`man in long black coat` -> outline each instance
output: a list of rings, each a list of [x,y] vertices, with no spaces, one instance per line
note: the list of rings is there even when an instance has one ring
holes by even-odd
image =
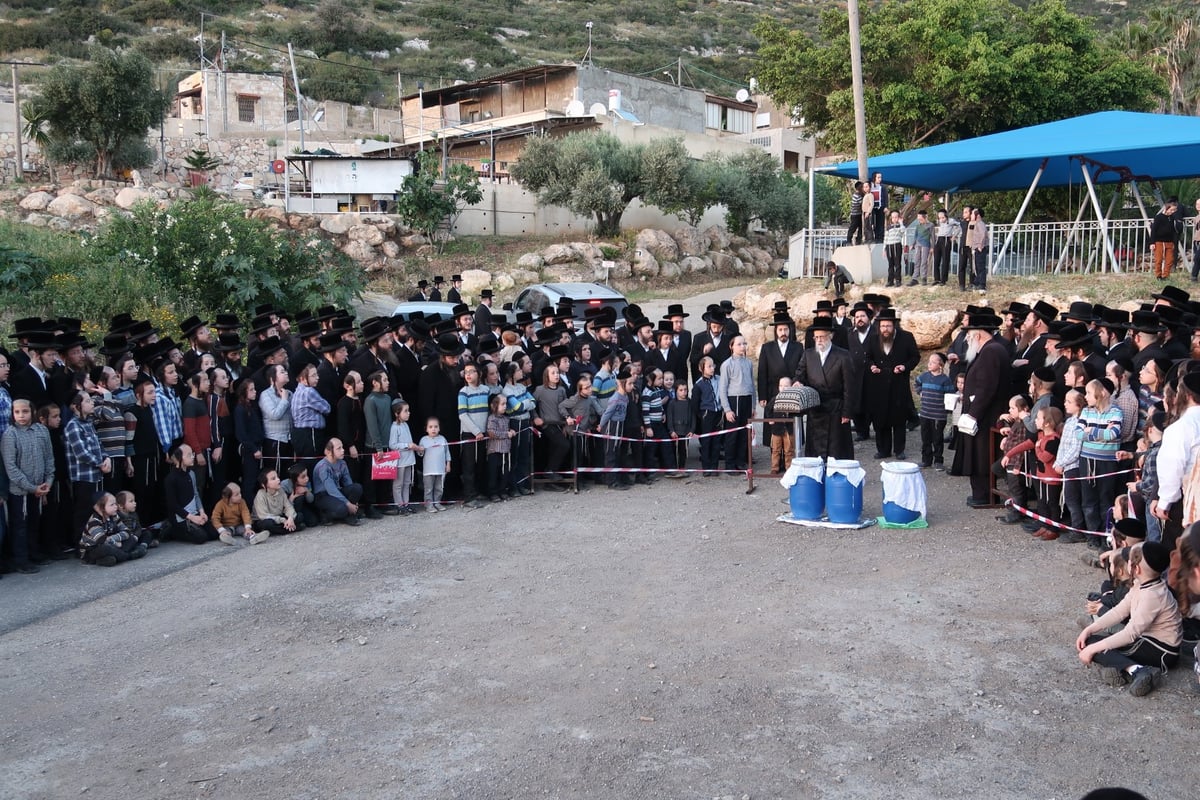
[[[968,364],[963,393],[963,413],[976,420],[979,428],[975,434],[962,436],[964,470],[970,477],[972,492],[967,504],[974,506],[987,505],[991,502],[989,487],[991,463],[990,442],[992,428],[1001,414],[1006,410],[1012,383],[1012,367],[1010,355],[1004,343],[993,334],[1003,321],[996,315],[974,314],[966,327],[968,348],[966,360]]]
[[[794,322],[785,311],[774,315],[773,321],[775,337],[773,341],[766,342],[761,346],[758,358],[757,375],[757,389],[760,406],[766,406],[778,392],[779,380],[783,377],[794,378],[803,349],[794,339],[793,332]]]
[[[808,411],[805,456],[846,459],[853,458],[853,444],[850,427],[850,422],[858,402],[856,387],[858,376],[849,351],[832,344],[835,329],[832,320],[817,318],[809,329],[814,335],[814,347],[803,351],[797,366],[796,379],[799,383],[816,389],[822,401],[820,406]]]
[[[895,455],[902,459],[905,455],[907,419],[913,406],[911,386],[911,371],[919,364],[920,354],[913,335],[899,328],[895,309],[883,309],[876,318],[877,334],[868,340],[866,353],[867,365],[863,386],[863,406],[870,414],[876,430],[877,460]]]

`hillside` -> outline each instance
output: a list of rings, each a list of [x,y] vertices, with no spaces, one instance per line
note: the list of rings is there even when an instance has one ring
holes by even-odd
[[[731,94],[751,76],[756,42],[750,30],[758,18],[769,15],[799,29],[813,29],[824,3],[817,0],[394,0],[280,0],[277,4],[231,0],[218,4],[187,0],[65,0],[50,7],[44,0],[8,0],[0,5],[0,58],[39,61],[85,56],[89,42],[136,47],[161,66],[196,69],[202,43],[207,59],[218,60],[222,32],[225,36],[224,64],[233,71],[284,71],[288,42],[298,50],[298,68],[310,97],[387,105],[394,103],[400,79],[407,94],[421,81],[430,88],[535,63],[582,59],[588,47],[587,22],[592,22],[592,58],[598,65],[629,73],[644,74]],[[1067,5],[1078,13],[1095,17],[1101,29],[1143,18],[1150,0],[1068,0]],[[347,65],[340,66],[318,61],[317,57]]]

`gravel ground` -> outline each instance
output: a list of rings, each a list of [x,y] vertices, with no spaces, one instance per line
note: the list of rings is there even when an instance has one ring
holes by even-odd
[[[0,796],[19,798],[527,798],[531,797],[676,798],[1074,798],[1099,785],[1127,784],[1151,797],[1191,797],[1197,704],[1185,691],[1190,669],[1176,670],[1146,699],[1107,687],[1075,659],[1073,621],[1100,574],[1079,563],[1082,546],[1039,542],[963,505],[966,481],[931,473],[929,529],[834,531],[779,524],[784,490],[770,480],[749,495],[736,477],[667,480],[621,493],[594,488],[574,496],[547,492],[489,508],[318,529],[248,548],[167,544],[142,561],[107,569],[60,562],[36,576],[6,576],[0,583]],[[868,462],[867,512],[879,513],[878,465]]]

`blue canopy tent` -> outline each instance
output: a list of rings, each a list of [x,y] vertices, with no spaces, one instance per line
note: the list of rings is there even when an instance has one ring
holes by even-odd
[[[882,172],[889,184],[947,193],[1028,189],[1027,194],[1012,228],[1019,224],[1037,185],[1059,187],[1084,182],[1096,214],[1104,229],[1105,248],[1115,270],[1119,270],[1095,188],[1095,183],[1130,183],[1144,218],[1149,219],[1137,188],[1137,182],[1200,177],[1200,118],[1120,111],[1106,111],[991,135],[870,158],[868,164],[869,173]],[[858,177],[857,161],[818,168],[818,172],[853,179]],[[1011,241],[1011,234],[995,261],[1001,260]]]

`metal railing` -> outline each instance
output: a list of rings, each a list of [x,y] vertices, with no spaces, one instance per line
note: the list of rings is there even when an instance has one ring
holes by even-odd
[[[1113,271],[1114,265],[1105,245],[1101,225],[1097,220],[1078,222],[1024,223],[1015,227],[1009,224],[991,224],[990,229],[989,272],[994,275],[1027,275],[1051,273],[1089,273]],[[1107,221],[1106,226],[1118,269],[1123,272],[1145,272],[1151,269],[1151,248],[1148,227],[1142,219]],[[835,249],[844,243],[847,227],[797,231],[790,239],[791,251],[802,253],[802,271],[798,275],[793,261],[791,277],[824,277],[822,265],[831,258]],[[1184,263],[1191,254],[1193,225],[1190,219],[1185,222],[1181,243],[1180,262]],[[952,253],[952,270],[958,267],[958,246]],[[1006,250],[1001,253],[1011,230],[1014,235]],[[812,241],[811,263],[808,251],[810,237]]]

